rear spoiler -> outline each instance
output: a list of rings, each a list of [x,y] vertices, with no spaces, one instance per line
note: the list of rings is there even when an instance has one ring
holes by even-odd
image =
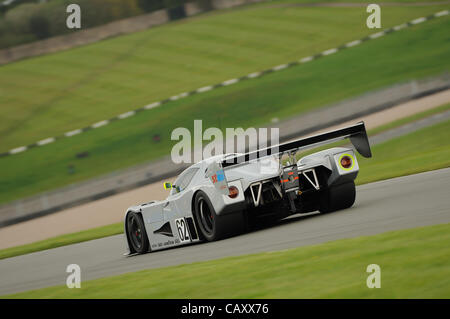
[[[223,168],[247,162],[272,155],[288,153],[310,146],[316,146],[329,143],[347,138],[349,138],[352,144],[361,155],[367,158],[372,157],[370,146],[365,127],[364,122],[359,122],[357,124],[339,129],[289,142],[250,152],[237,156],[228,158],[222,161],[221,164]]]

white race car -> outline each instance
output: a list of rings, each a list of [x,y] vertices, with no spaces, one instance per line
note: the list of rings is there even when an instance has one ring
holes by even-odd
[[[318,210],[323,213],[351,207],[355,200],[355,181],[359,168],[353,148],[347,147],[335,147],[308,155],[296,160],[295,155],[298,150],[348,138],[356,150],[364,157],[371,157],[371,151],[364,124],[362,121],[355,125],[244,154],[229,154],[216,156],[196,163],[182,172],[173,184],[165,183],[164,187],[171,190],[169,196],[164,201],[154,201],[131,207],[126,210],[124,227],[126,238],[127,254],[143,253],[203,241],[213,241],[239,233],[262,220],[276,220],[298,213],[306,213]],[[287,161],[282,159],[288,157]]]

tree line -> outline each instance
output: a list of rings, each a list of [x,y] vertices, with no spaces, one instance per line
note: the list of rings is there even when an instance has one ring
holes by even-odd
[[[67,16],[66,9],[69,4],[76,3],[81,7],[82,13],[82,27],[83,29],[102,25],[113,21],[159,10],[166,8],[170,10],[180,9],[183,4],[190,1],[196,1],[198,4],[206,9],[211,7],[211,0],[49,0],[45,1],[37,0],[15,0],[6,5],[4,3],[0,7],[0,48],[4,48],[43,39],[54,36],[69,33],[74,31],[66,27],[66,20]]]

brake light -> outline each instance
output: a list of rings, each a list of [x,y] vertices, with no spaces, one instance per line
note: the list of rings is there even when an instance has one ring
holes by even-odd
[[[234,186],[230,186],[232,187],[229,187],[229,195],[227,195],[231,198],[236,198],[238,196],[239,192],[238,188]]]
[[[346,156],[341,157],[340,161],[340,165],[344,168],[347,169],[351,167],[352,165],[352,159],[348,156],[344,155]]]

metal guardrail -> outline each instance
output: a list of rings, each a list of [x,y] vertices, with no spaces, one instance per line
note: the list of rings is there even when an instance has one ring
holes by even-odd
[[[55,191],[47,192],[0,206],[0,227],[6,226],[59,211],[67,208],[98,199],[161,180],[178,174],[190,164],[174,164],[168,156],[160,160],[133,167],[125,170],[116,172],[84,182],[61,188]],[[280,142],[348,121],[358,117],[370,114],[409,100],[450,88],[450,75],[446,73],[441,76],[399,84],[372,92],[331,105],[325,106],[314,111],[296,116],[290,119],[271,124],[269,127],[279,127]]]

